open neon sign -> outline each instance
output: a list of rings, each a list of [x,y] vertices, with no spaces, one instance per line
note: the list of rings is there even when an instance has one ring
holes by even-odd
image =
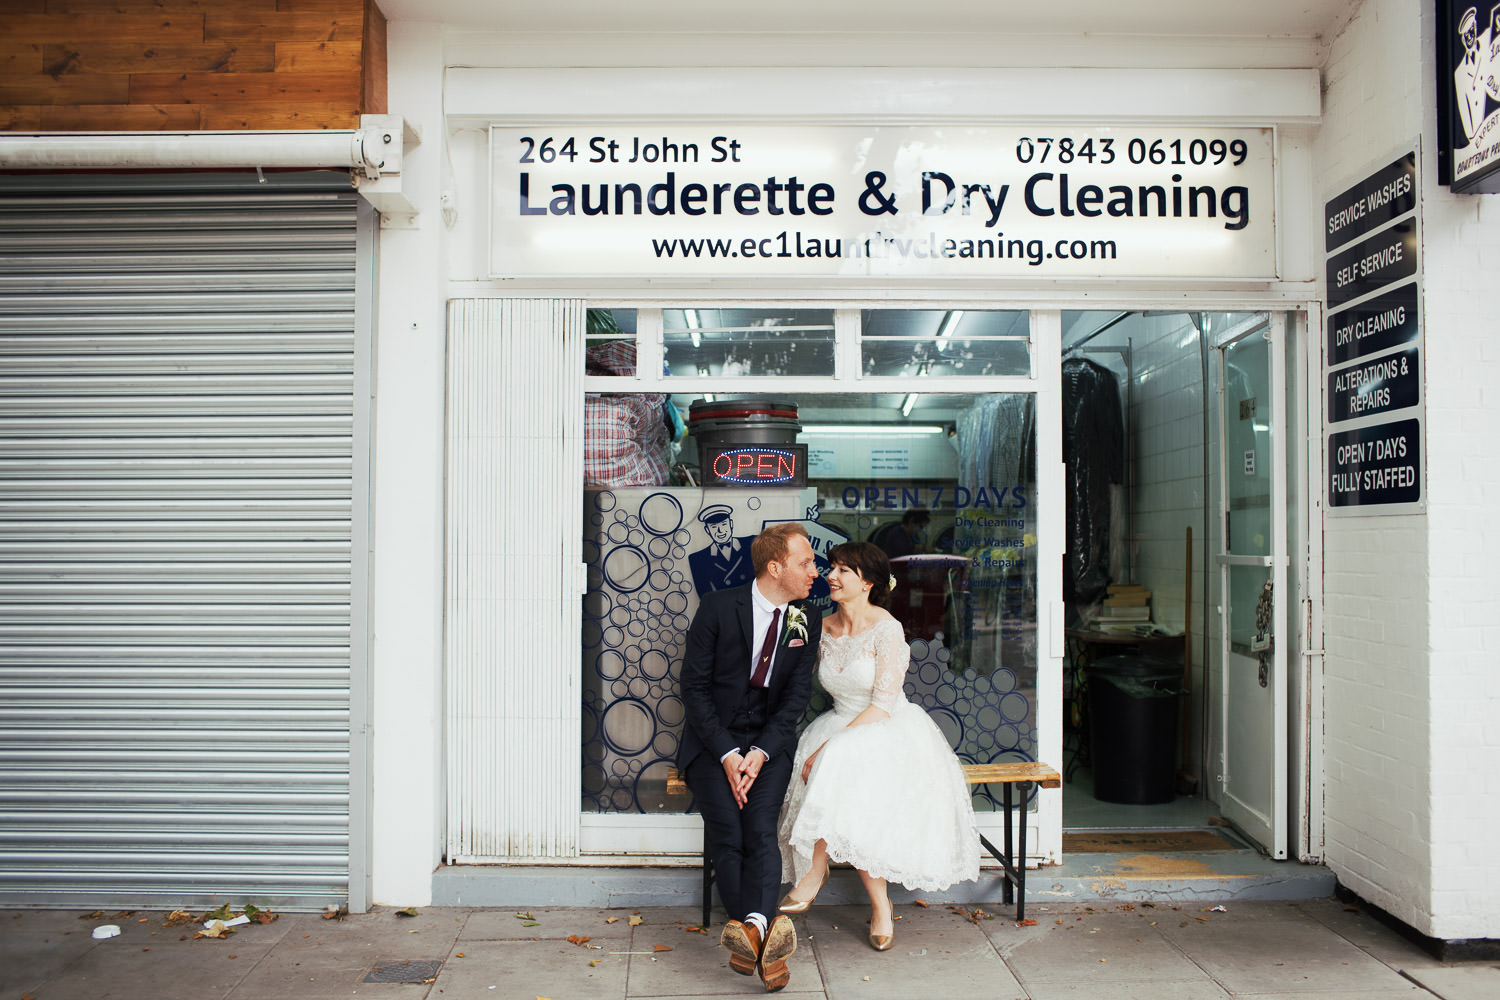
[[[807,445],[754,446],[741,445],[729,447],[703,449],[701,460],[706,485],[741,486],[806,486]]]

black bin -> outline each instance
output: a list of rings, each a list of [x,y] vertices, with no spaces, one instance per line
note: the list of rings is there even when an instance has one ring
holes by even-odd
[[[1117,655],[1098,660],[1085,668],[1095,799],[1114,803],[1147,804],[1170,802],[1175,798],[1176,753],[1179,729],[1181,665],[1135,655]]]

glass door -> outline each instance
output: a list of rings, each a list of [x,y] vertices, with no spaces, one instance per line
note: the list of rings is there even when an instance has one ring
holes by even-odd
[[[1284,318],[1279,314],[1216,314],[1209,317],[1206,332],[1215,348],[1219,455],[1217,548],[1219,737],[1218,772],[1220,807],[1226,817],[1274,858],[1287,857],[1287,653],[1286,649],[1287,533],[1286,443],[1284,429]]]

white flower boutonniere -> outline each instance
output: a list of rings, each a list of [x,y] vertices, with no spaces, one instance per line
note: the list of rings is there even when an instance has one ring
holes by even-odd
[[[808,637],[806,613],[798,606],[789,606],[786,617],[787,634],[788,638],[795,635],[806,641]]]

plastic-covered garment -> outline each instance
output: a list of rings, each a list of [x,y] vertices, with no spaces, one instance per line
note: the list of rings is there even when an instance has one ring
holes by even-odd
[[[1118,388],[1112,372],[1086,359],[1070,358],[1062,364],[1063,416],[1063,458],[1067,467],[1066,546],[1063,586],[1063,600],[1073,604],[1089,604],[1101,599],[1110,581],[1110,530],[1112,511],[1111,486],[1123,482],[1126,448]]]
[[[937,726],[920,707],[907,701],[902,689],[911,654],[899,622],[890,618],[857,635],[833,637],[825,633],[820,646],[819,681],[834,700],[834,709],[814,719],[800,738],[779,826],[784,881],[797,882],[810,870],[815,842],[825,839],[829,857],[912,889],[937,890],[979,876],[980,848],[970,796],[959,762]],[[890,712],[890,718],[851,728],[848,723],[871,704]],[[822,746],[806,784],[800,776],[804,761]]]
[[[668,429],[662,412],[668,396],[656,393],[590,394],[585,396],[584,459],[585,485],[591,487],[658,486],[668,482]],[[626,341],[613,341],[589,347],[586,353],[586,371],[591,374],[629,375],[635,372],[636,355],[634,343]]]

